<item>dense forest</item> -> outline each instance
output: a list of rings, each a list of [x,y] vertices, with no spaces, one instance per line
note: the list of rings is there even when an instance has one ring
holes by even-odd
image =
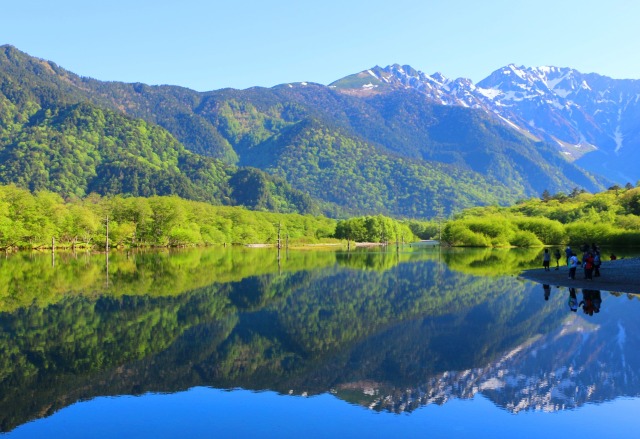
[[[89,103],[67,104],[57,98],[51,103],[41,98],[37,100],[14,82],[0,82],[0,183],[11,183],[35,191],[46,189],[57,193],[64,197],[81,197],[93,192],[103,195],[131,195],[136,196],[177,195],[183,198],[223,205],[238,205],[261,210],[318,214],[326,211],[336,215],[341,211],[330,203],[317,202],[303,192],[295,190],[283,179],[253,168],[239,168],[226,164],[219,160],[190,152],[165,129],[139,119],[133,119],[115,111],[99,108]]]
[[[552,196],[546,190],[541,198],[522,201],[510,207],[481,207],[468,209],[454,216],[443,229],[442,240],[450,245],[459,246],[493,247],[512,246],[524,247],[565,244],[579,245],[596,242],[600,245],[631,246],[640,246],[640,189],[629,184],[624,188],[613,186],[609,190],[594,194],[575,189],[568,195],[561,193]]]

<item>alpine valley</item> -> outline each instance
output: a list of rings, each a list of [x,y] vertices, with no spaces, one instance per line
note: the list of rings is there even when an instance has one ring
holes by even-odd
[[[46,188],[67,197],[119,193],[140,196],[175,194],[186,198],[256,209],[341,216],[378,213],[401,217],[433,217],[476,205],[509,204],[520,198],[581,188],[591,192],[640,179],[640,80],[619,80],[552,67],[536,68],[504,67],[477,84],[465,79],[450,80],[438,74],[429,76],[406,66],[375,67],[326,85],[300,82],[268,88],[198,92],[181,87],[105,82],[76,75],[50,62],[30,56],[9,45],[0,46],[0,184],[14,183],[34,191]]]

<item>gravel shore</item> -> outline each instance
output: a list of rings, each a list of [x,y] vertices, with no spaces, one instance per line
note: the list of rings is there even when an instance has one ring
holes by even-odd
[[[543,268],[523,271],[519,276],[522,278],[549,285],[592,289],[613,292],[640,294],[640,257],[620,259],[613,261],[603,261],[600,269],[601,277],[594,277],[592,281],[584,279],[584,269],[578,268],[576,272],[576,280],[569,279],[569,268],[565,265],[561,265],[559,271],[552,266],[550,271],[545,271]]]

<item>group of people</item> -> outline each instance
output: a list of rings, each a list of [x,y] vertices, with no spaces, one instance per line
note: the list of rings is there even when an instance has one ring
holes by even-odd
[[[584,270],[584,279],[589,280],[600,276],[601,256],[599,247],[595,243],[590,246],[586,244],[581,247],[582,256],[581,261],[575,252],[568,245],[565,250],[566,263],[569,268],[569,279],[575,279],[577,269],[581,266]],[[576,292],[574,288],[569,288],[569,309],[574,312],[581,306],[585,314],[592,315],[599,312],[602,300],[599,290],[583,289],[583,300],[579,302],[576,296]],[[543,266],[546,271],[550,271],[551,253],[546,248],[543,255]],[[556,248],[553,255],[556,261],[555,271],[560,269],[560,261],[562,257],[560,249]],[[545,300],[548,300],[550,295],[550,286],[546,284],[543,287]],[[618,259],[614,253],[610,255],[611,260]]]
[[[586,244],[581,248],[582,254],[582,261],[579,260],[575,252],[567,245],[565,252],[566,262],[569,269],[569,279],[575,279],[577,268],[581,265],[584,270],[584,279],[591,280],[595,277],[600,277],[601,256],[599,249],[595,243],[590,246]],[[550,267],[551,255],[548,249],[545,249],[543,256],[543,266],[546,271],[550,271]],[[561,258],[560,250],[556,248],[554,252],[554,257],[556,261],[556,266],[555,270],[559,270],[559,262]],[[615,260],[615,254],[610,257]]]

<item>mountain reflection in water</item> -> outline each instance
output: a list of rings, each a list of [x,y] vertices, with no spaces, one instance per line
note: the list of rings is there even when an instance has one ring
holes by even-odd
[[[212,249],[161,253],[111,254],[107,275],[105,255],[59,255],[54,265],[48,255],[16,254],[0,261],[0,430],[6,432],[30,420],[46,416],[77,401],[103,395],[140,394],[147,392],[177,392],[197,386],[277,391],[283,394],[332,394],[351,403],[381,411],[406,412],[426,404],[442,404],[453,398],[470,398],[480,392],[498,406],[513,412],[535,409],[553,411],[640,394],[639,301],[633,296],[541,286],[516,279],[514,273],[539,265],[539,250],[446,250],[413,246],[400,249],[350,252],[318,251],[277,252],[269,249]],[[580,308],[571,312],[573,292]]]

